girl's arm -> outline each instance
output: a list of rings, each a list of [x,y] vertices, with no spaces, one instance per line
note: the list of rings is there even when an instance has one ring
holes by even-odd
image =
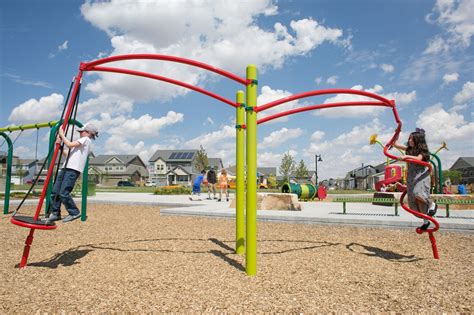
[[[423,159],[423,158],[422,154],[420,154],[416,156],[410,155],[402,155],[397,159],[400,161],[402,161],[408,159],[412,159],[422,161]]]
[[[394,141],[393,146],[394,147],[399,149],[405,151],[407,150],[407,146],[406,146],[402,144],[398,143],[398,139]]]

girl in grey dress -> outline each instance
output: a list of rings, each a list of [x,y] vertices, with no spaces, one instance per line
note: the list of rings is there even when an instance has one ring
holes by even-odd
[[[413,163],[407,163],[407,188],[408,206],[412,209],[425,214],[432,216],[436,213],[437,207],[436,203],[434,203],[430,196],[431,180],[430,171],[428,167]],[[430,154],[426,142],[424,130],[417,128],[416,131],[410,134],[407,145],[403,145],[395,141],[393,146],[405,151],[406,155],[399,156],[399,160],[402,161],[408,159],[413,159],[426,162],[429,162]],[[424,220],[423,224],[420,228],[425,231],[428,227],[431,221]]]

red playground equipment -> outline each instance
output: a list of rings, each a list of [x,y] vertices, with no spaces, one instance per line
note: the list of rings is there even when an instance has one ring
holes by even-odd
[[[383,185],[387,186],[398,183],[401,183],[403,176],[403,170],[401,166],[399,165],[390,165],[385,167],[385,176],[384,180],[378,181],[380,182],[375,183],[375,187],[376,191],[381,191],[381,189]]]
[[[396,160],[397,156],[392,155],[389,151],[400,133],[402,126],[394,100],[390,100],[370,92],[351,89],[332,89],[312,91],[296,94],[257,106],[257,90],[258,84],[256,67],[252,65],[247,66],[247,77],[243,78],[218,68],[196,61],[179,57],[150,54],[126,55],[114,56],[86,63],[81,63],[78,74],[71,85],[71,97],[68,96],[61,116],[63,120],[62,131],[67,129],[71,115],[75,116],[79,102],[79,93],[82,79],[84,72],[96,71],[100,72],[117,73],[145,77],[166,82],[190,89],[216,99],[233,107],[237,112],[236,138],[238,143],[242,139],[241,146],[236,144],[237,158],[237,169],[242,171],[237,177],[236,238],[236,252],[246,244],[246,270],[248,275],[256,275],[257,247],[257,235],[256,231],[257,221],[256,209],[257,199],[257,125],[282,117],[311,110],[351,106],[377,106],[391,109],[397,126],[394,134],[390,141],[384,146],[384,154],[389,158]],[[199,87],[159,75],[104,65],[113,62],[138,59],[167,61],[185,64],[206,70],[225,77],[246,87],[246,101],[242,90],[237,92],[237,100],[233,101]],[[54,223],[49,224],[39,218],[45,197],[48,184],[52,179],[56,159],[60,150],[60,144],[56,144],[49,152],[52,156],[52,162],[49,167],[43,190],[33,217],[17,216],[15,212],[10,221],[16,225],[31,229],[24,245],[23,255],[19,267],[26,267],[35,229],[49,230],[57,228]],[[357,97],[356,101],[317,104],[284,111],[257,119],[258,113],[291,101],[321,95],[338,94],[353,95]],[[439,259],[434,233],[440,228],[439,224],[434,218],[408,208],[403,201],[407,191],[404,191],[401,196],[400,203],[405,210],[417,217],[431,221],[435,226],[426,230],[415,229],[417,233],[427,232],[431,242],[434,258]],[[246,165],[247,171],[246,190],[244,184],[244,150],[239,151],[239,147],[244,148],[244,128],[246,139]],[[430,163],[409,159],[406,163],[415,163],[428,167],[432,172],[432,167]],[[390,168],[389,180],[393,180],[401,175],[396,169],[393,176]],[[246,205],[244,217],[244,200]],[[244,113],[247,118],[243,121]],[[239,207],[240,200],[243,207]],[[244,190],[246,194],[244,199]]]

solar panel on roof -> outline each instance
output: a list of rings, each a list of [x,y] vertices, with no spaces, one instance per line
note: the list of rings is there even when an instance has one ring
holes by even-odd
[[[183,157],[184,152],[179,152],[176,157],[176,159],[182,159]]]
[[[186,155],[185,159],[186,157],[186,159],[190,159],[193,153],[191,152],[187,152]]]
[[[176,158],[176,154],[178,153],[174,152],[170,155],[169,159],[175,159]]]

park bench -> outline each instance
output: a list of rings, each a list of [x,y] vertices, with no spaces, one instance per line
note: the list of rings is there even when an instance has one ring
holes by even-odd
[[[435,202],[439,205],[445,205],[446,209],[446,217],[449,217],[450,215],[449,210],[449,206],[452,205],[473,205],[474,203],[474,199],[435,199]]]
[[[343,214],[346,214],[346,203],[371,203],[387,205],[393,205],[394,207],[395,212],[395,216],[398,216],[398,210],[399,200],[394,198],[369,198],[371,197],[359,198],[350,197],[348,198],[339,197],[333,199],[333,202],[342,202],[343,204]]]

